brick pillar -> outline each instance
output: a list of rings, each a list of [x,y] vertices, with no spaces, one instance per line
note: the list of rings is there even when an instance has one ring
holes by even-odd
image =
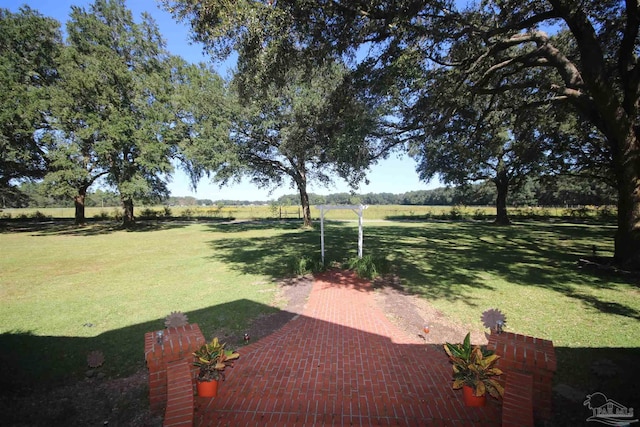
[[[161,331],[149,332],[145,334],[145,358],[149,372],[149,400],[151,412],[156,415],[164,412],[167,402],[167,367],[168,363],[183,359],[191,361],[193,352],[205,342],[204,337],[197,324],[187,324],[187,325],[175,328],[168,328]],[[158,333],[162,331],[162,336]]]
[[[557,368],[555,353],[552,341],[508,332],[497,334],[492,332],[489,338],[487,348],[495,351],[501,357],[496,365],[507,374],[511,372],[516,372],[530,374],[533,380],[533,405],[534,415],[537,419],[550,420],[552,416],[552,397],[553,377]]]

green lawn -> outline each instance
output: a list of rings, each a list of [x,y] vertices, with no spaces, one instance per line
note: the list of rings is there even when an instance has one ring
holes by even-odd
[[[5,232],[0,234],[0,246],[4,255],[0,258],[0,334],[1,361],[0,376],[5,381],[19,381],[23,375],[55,379],[84,373],[86,354],[92,350],[103,350],[107,360],[103,369],[109,374],[127,374],[143,365],[143,333],[163,328],[163,318],[173,310],[187,313],[190,321],[199,323],[208,339],[213,330],[224,328],[234,331],[242,330],[248,319],[272,310],[274,284],[266,274],[243,274],[216,258],[216,242],[228,234],[216,232],[206,225],[175,226],[170,224],[156,228],[126,231],[109,228],[105,223],[81,228],[70,227],[46,228],[37,231]],[[279,230],[261,230],[258,234],[265,239]],[[15,363],[27,371],[22,373],[15,369]],[[257,233],[243,233],[249,238]]]
[[[69,225],[45,225],[35,228],[11,222],[0,234],[0,334],[0,380],[5,386],[32,376],[53,379],[82,376],[87,352],[98,349],[106,354],[105,372],[110,375],[125,375],[143,366],[143,333],[162,328],[164,316],[179,309],[200,325],[207,338],[219,328],[240,332],[251,318],[274,310],[274,280],[286,275],[286,266],[294,256],[319,254],[319,231],[299,229],[299,222],[195,223],[156,223],[130,231],[118,230],[111,222],[103,222],[80,228]],[[409,222],[367,221],[365,212],[365,252],[386,257],[411,293],[419,294],[452,319],[473,329],[481,328],[480,315],[487,308],[498,308],[506,314],[508,330],[553,340],[558,350],[562,371],[576,379],[586,374],[576,361],[585,364],[596,357],[621,358],[636,357],[640,341],[640,289],[631,281],[578,269],[578,258],[591,255],[594,244],[600,256],[612,255],[613,226],[544,222],[517,223],[510,227],[497,227],[485,222]],[[357,251],[357,225],[353,222],[330,222],[326,227],[327,260],[341,260],[353,257]]]

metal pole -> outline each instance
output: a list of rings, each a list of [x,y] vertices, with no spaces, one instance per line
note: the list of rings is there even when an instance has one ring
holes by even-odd
[[[361,206],[358,212],[359,220],[359,226],[358,245],[358,257],[362,259],[363,253],[363,211]]]
[[[320,206],[321,214],[321,257],[323,265],[324,265],[325,258],[324,239],[324,206]]]

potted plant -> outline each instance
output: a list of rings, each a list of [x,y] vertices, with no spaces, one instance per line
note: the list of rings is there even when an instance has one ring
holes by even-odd
[[[197,391],[199,396],[204,397],[216,397],[217,393],[218,383],[220,379],[224,380],[224,371],[227,366],[233,366],[233,361],[239,357],[239,353],[225,349],[225,343],[220,343],[217,337],[209,343],[204,344],[192,355],[195,357],[194,366],[199,368],[197,379]]]
[[[493,352],[483,347],[476,345],[472,346],[470,340],[470,333],[468,333],[465,338],[462,344],[455,344],[445,343],[444,349],[453,365],[453,388],[458,389],[463,388],[463,394],[466,406],[484,406],[487,392],[492,396],[496,398],[501,398],[504,392],[503,388],[494,377],[501,375],[502,371],[494,366],[500,357]]]

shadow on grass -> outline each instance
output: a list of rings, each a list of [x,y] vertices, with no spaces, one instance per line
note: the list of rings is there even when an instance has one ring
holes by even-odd
[[[558,367],[554,380],[554,426],[585,425],[587,418],[592,415],[591,411],[583,405],[587,395],[598,392],[628,408],[633,408],[636,413],[640,408],[640,370],[637,366],[640,356],[640,348],[587,348],[555,347]]]
[[[303,224],[302,220],[292,219],[274,220],[241,220],[230,222],[214,223],[208,224],[211,231],[223,233],[235,233],[252,231],[275,230],[294,230],[303,231],[308,229],[303,228]]]
[[[105,355],[105,365],[100,369],[108,376],[125,376],[144,367],[144,333],[164,328],[163,318],[107,332],[91,338],[38,336],[26,331],[17,331],[0,335],[0,405],[11,393],[21,393],[25,395],[47,393],[46,388],[67,382],[81,380],[87,367],[86,356],[91,350],[101,350]],[[555,418],[549,426],[580,425],[590,415],[579,400],[587,394],[598,391],[628,407],[640,408],[637,398],[640,394],[640,378],[637,363],[640,358],[640,348],[576,348],[560,347],[555,349],[558,361],[556,383],[570,386],[578,397],[570,400],[558,395],[555,399]],[[390,345],[387,338],[308,318],[316,327],[323,327],[337,335],[328,337],[327,354],[317,353],[315,343],[307,345],[299,339],[288,342],[285,337],[278,336],[278,345],[262,345],[260,341],[256,342],[257,353],[272,351],[266,360],[278,360],[282,353],[299,355],[304,351],[309,352],[300,360],[330,360],[335,348],[349,349],[355,334],[359,337],[355,342],[374,343],[375,348],[390,349],[402,356],[396,359],[383,358],[389,364],[384,369],[393,377],[411,375],[412,370],[406,367],[414,362],[419,365],[417,369],[426,369],[429,378],[435,378],[430,365],[419,358],[405,358],[411,346]],[[198,322],[207,340],[222,330],[234,331],[247,326],[247,320],[265,314],[282,314],[287,312],[247,300],[240,300],[185,313],[193,324]],[[68,418],[74,415],[72,410],[58,414],[58,418],[47,420],[42,407],[27,413],[16,412],[14,408],[1,408],[5,411],[1,421],[10,425],[71,425]],[[248,370],[250,380],[267,377],[272,365],[261,363],[239,365],[237,370]],[[361,366],[360,356],[344,351],[340,353],[340,366]],[[293,328],[298,334],[311,340],[316,336],[299,328]],[[303,379],[309,372],[305,371],[291,378]],[[341,285],[354,286],[353,281],[343,280]],[[289,358],[299,367],[299,357]],[[424,385],[426,394],[430,391],[429,384]],[[448,382],[448,377],[443,377],[441,381]],[[288,318],[294,317],[294,313],[288,313]],[[442,387],[441,382],[433,388]],[[33,403],[39,404],[36,396]]]
[[[104,354],[106,363],[96,371],[104,373],[108,377],[130,375],[144,366],[144,333],[164,328],[164,318],[162,318],[107,332],[91,337],[41,336],[28,331],[16,331],[0,334],[0,396],[5,393],[30,393],[35,389],[52,387],[83,378],[88,369],[87,356],[91,351],[98,350]],[[191,323],[198,323],[206,339],[211,339],[214,332],[221,335],[222,340],[232,337],[237,340],[233,345],[241,344],[242,333],[252,320],[261,316],[280,312],[276,308],[244,299],[185,313]]]
[[[230,237],[219,237],[209,242],[212,249],[211,258],[225,262],[233,269],[250,274],[267,275],[274,279],[288,276],[288,266],[296,257],[309,256],[320,258],[320,231],[315,228],[301,228],[301,222],[277,221],[249,221],[232,224],[209,225],[210,231],[227,233]],[[357,255],[357,248],[358,230],[350,227],[333,224],[325,226],[325,237],[326,247],[325,260],[342,261]],[[275,230],[274,235],[266,236],[261,233],[252,233],[263,230]]]
[[[80,225],[76,225],[72,219],[38,220],[0,220],[0,233],[31,233],[37,236],[64,235],[69,236],[86,236],[103,235],[121,231],[134,232],[150,232],[162,230],[181,228],[197,223],[214,223],[227,222],[227,219],[207,218],[202,219],[168,218],[140,220],[137,221],[129,227],[123,227],[121,222],[115,221],[93,220],[89,220],[84,224]]]
[[[514,284],[546,288],[565,295],[604,313],[640,319],[640,311],[619,302],[604,301],[584,292],[585,288],[598,289],[614,287],[625,279],[598,275],[578,268],[577,261],[591,254],[594,246],[613,241],[614,227],[579,224],[527,222],[504,227],[482,223],[443,222],[388,224],[364,223],[364,253],[388,259],[406,285],[406,292],[454,301],[459,300],[471,306],[476,306],[473,289],[493,289],[492,282],[486,279],[487,273]],[[276,278],[287,275],[287,266],[296,256],[320,256],[320,231],[316,229],[300,229],[293,223],[244,222],[239,224],[225,224],[211,225],[209,230],[230,234],[210,241],[212,258],[226,263],[232,268],[245,273],[266,275]],[[325,261],[342,261],[357,256],[358,227],[351,223],[325,222]],[[250,231],[272,229],[276,232],[268,237],[260,234],[251,235]]]
[[[28,331],[16,331],[0,334],[0,426],[59,426],[94,425],[161,425],[148,412],[148,388],[144,379],[138,373],[145,372],[144,333],[164,328],[164,319],[157,319],[104,333],[94,337],[40,336]],[[266,315],[275,315],[283,325],[295,315],[249,300],[239,300],[186,313],[190,322],[199,324],[206,340],[210,340],[215,335],[229,344],[229,348],[238,348],[243,341],[243,333],[251,320]],[[87,362],[87,355],[94,350],[102,351],[105,357],[104,365],[94,370],[91,379],[85,379],[85,372],[90,371]]]

